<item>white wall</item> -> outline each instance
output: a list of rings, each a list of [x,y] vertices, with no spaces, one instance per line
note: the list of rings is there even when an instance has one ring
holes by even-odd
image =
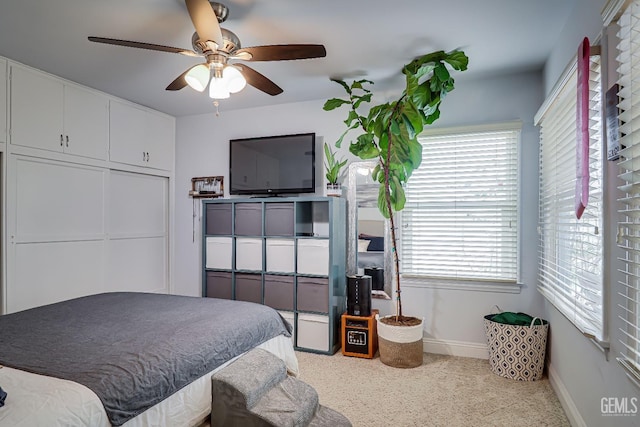
[[[610,219],[605,226],[605,292],[608,299],[605,305],[605,322],[608,326],[609,339],[611,348],[608,356],[582,334],[545,299],[543,316],[550,321],[549,364],[552,383],[573,425],[602,426],[637,426],[640,422],[640,413],[629,417],[613,416],[603,416],[601,412],[601,399],[612,397],[623,398],[640,397],[640,390],[626,376],[616,360],[623,347],[618,341],[620,337],[618,330],[621,322],[617,313],[619,301],[617,263],[618,249],[615,242],[616,224],[616,179],[617,167],[614,162],[607,162],[605,205]],[[576,19],[569,21],[544,69],[546,93],[550,91],[570,60],[575,56],[579,43],[587,35],[593,43],[602,31],[602,21],[600,13],[607,0],[584,0],[573,15]],[[606,32],[603,57],[610,59],[607,68],[611,75],[605,86],[605,91],[615,80],[615,65],[612,61],[615,56],[615,30]]]
[[[495,303],[505,310],[526,311],[539,316],[541,309],[541,298],[535,290],[535,279],[537,199],[537,166],[538,134],[532,124],[534,114],[541,102],[542,86],[539,71],[477,80],[459,80],[455,91],[446,98],[442,106],[442,117],[437,125],[443,127],[492,123],[519,120],[523,121],[521,168],[523,176],[522,183],[522,277],[524,286],[520,294],[411,288],[404,289],[405,313],[426,317],[426,336],[445,343],[478,346],[484,356],[485,337],[482,322],[483,315],[488,314]],[[193,202],[187,195],[192,176],[228,175],[228,140],[234,138],[304,132],[313,132],[332,143],[342,134],[346,111],[322,111],[323,100],[225,112],[219,117],[207,115],[185,117],[177,119],[176,188],[176,235],[175,292],[188,295],[201,295],[201,244],[200,223],[196,221],[196,238],[193,242],[192,222]],[[392,313],[392,305],[376,303],[383,313]],[[317,152],[319,169],[321,152]],[[341,154],[346,154],[346,143]]]

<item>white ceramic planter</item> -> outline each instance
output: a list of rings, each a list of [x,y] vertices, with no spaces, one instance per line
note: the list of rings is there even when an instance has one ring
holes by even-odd
[[[341,197],[342,193],[342,188],[340,184],[335,184],[327,183],[326,188],[326,195],[329,196],[337,197]]]

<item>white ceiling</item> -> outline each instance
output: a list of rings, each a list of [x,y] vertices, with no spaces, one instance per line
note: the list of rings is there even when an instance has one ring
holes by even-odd
[[[384,90],[395,85],[402,66],[416,56],[436,50],[450,50],[461,47],[470,58],[469,70],[462,78],[541,68],[578,0],[385,0],[220,0],[229,7],[229,19],[221,26],[235,32],[244,47],[269,44],[314,43],[326,45],[327,58],[297,61],[255,62],[250,65],[283,88],[285,93],[272,97],[250,86],[220,104],[220,111],[265,105],[327,98],[341,94],[339,87],[329,81],[329,77],[365,77],[376,82],[376,90]],[[167,85],[189,67],[201,61],[181,55],[93,43],[87,40],[88,36],[124,39],[191,49],[191,36],[194,30],[183,0],[3,0],[0,4],[0,55],[85,85],[176,116],[214,112],[214,106],[206,93],[199,93],[187,87],[178,92],[164,91]]]

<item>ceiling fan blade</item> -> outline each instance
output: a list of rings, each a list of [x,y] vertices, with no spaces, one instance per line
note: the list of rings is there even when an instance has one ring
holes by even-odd
[[[272,81],[266,77],[255,70],[243,64],[233,64],[240,69],[248,84],[270,95],[274,96],[279,94],[283,92],[283,89],[281,88]]]
[[[124,40],[108,38],[96,37],[90,36],[87,40],[94,42],[106,44],[130,47],[150,50],[180,54],[193,57],[197,57],[202,56],[191,50],[172,47],[168,46],[153,44]]]
[[[212,41],[216,43],[218,47],[222,47],[224,43],[217,16],[208,0],[185,0],[189,14],[197,33],[201,40],[206,41]]]
[[[267,61],[290,60],[318,58],[326,56],[326,50],[323,45],[309,44],[289,44],[287,45],[270,45],[241,48],[234,52],[233,55],[238,57],[238,59],[254,61]],[[246,55],[250,53],[250,58]]]
[[[187,83],[185,79],[186,74],[190,71],[192,67],[185,71],[167,86],[166,89],[168,91],[176,91],[181,89],[187,86]]]

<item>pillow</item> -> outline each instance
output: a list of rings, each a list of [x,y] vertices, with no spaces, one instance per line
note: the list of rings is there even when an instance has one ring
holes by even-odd
[[[372,237],[368,246],[367,251],[384,251],[384,238],[382,237]]]
[[[371,241],[363,239],[359,239],[358,242],[358,252],[366,252],[368,247]]]
[[[363,234],[358,235],[359,240],[366,240],[370,242],[367,248],[367,251],[384,251],[384,237],[375,236]]]

